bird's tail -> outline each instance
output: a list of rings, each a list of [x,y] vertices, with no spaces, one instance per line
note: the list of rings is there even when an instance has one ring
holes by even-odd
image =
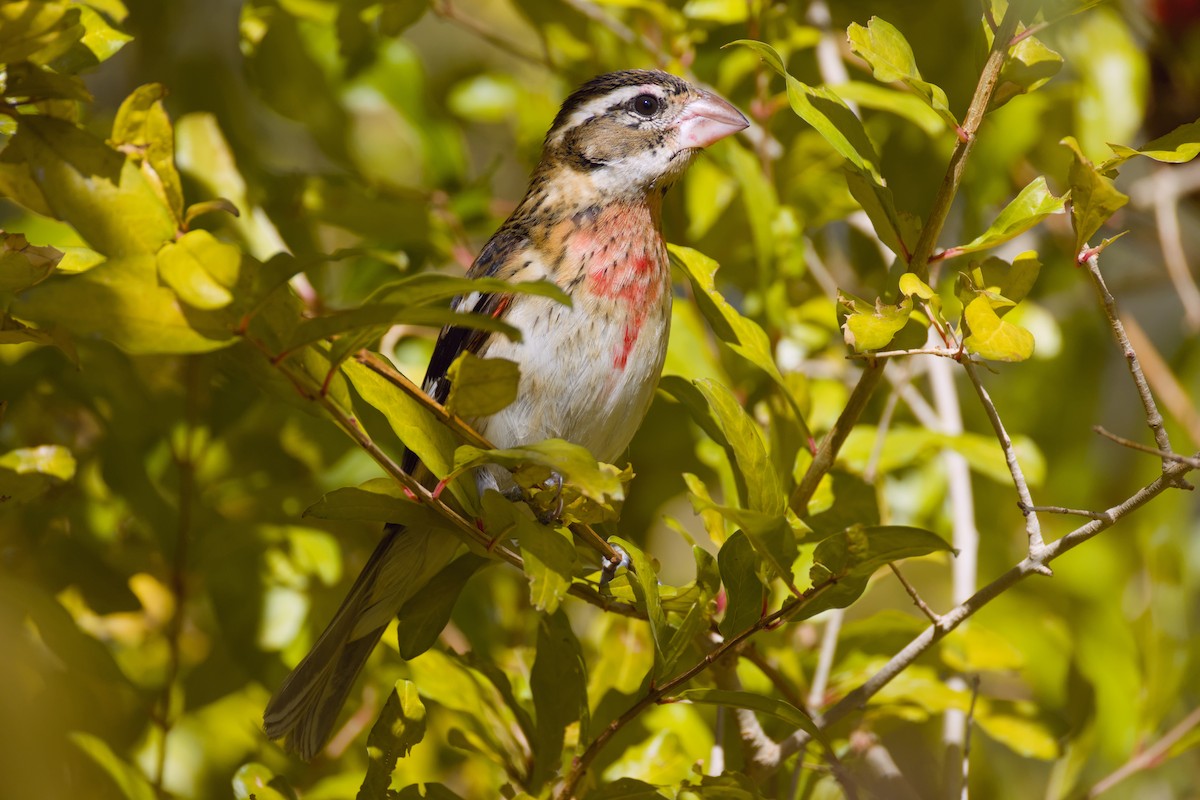
[[[388,529],[331,621],[310,651],[287,678],[272,698],[264,713],[264,730],[271,739],[286,738],[285,746],[307,760],[312,758],[324,744],[358,674],[386,627],[386,622],[355,637],[364,610],[368,605],[383,565],[402,529]]]
[[[450,561],[458,544],[454,538],[439,530],[431,535],[388,524],[382,538],[330,623],[310,651],[286,679],[267,705],[263,718],[265,733],[272,739],[284,738],[286,747],[306,760],[311,759],[324,745],[359,673],[390,621],[408,598],[427,581],[429,576]]]

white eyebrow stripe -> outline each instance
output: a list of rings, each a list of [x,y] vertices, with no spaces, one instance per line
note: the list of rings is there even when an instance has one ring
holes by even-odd
[[[641,94],[651,94],[663,100],[663,92],[662,88],[653,84],[643,84],[617,88],[605,94],[590,100],[572,112],[559,131],[565,131],[607,111],[613,106],[626,102]]]

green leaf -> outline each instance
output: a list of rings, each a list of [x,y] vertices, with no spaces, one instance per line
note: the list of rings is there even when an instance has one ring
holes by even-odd
[[[374,478],[354,487],[345,487],[329,491],[316,503],[306,509],[302,516],[322,519],[355,520],[402,524],[408,526],[436,524],[441,517],[428,506],[408,498],[403,489],[391,478]]]
[[[623,777],[614,782],[601,786],[590,792],[585,796],[587,800],[668,800],[676,795],[668,788],[661,788],[633,778]]]
[[[784,514],[772,514],[717,504],[712,500],[703,484],[693,475],[684,475],[690,490],[689,499],[696,513],[716,512],[741,530],[758,555],[764,576],[776,576],[783,580],[790,590],[794,588],[791,566],[797,555],[796,538],[789,517]]]
[[[445,406],[449,412],[465,418],[476,418],[496,413],[509,405],[516,399],[520,378],[519,366],[515,362],[497,358],[484,359],[464,351],[447,369],[447,377],[450,383],[450,390]]]
[[[906,558],[921,556],[936,552],[950,552],[953,548],[936,534],[919,528],[900,526],[864,526],[856,525],[839,534],[825,538],[815,547],[810,575],[813,586],[825,586],[804,605],[795,619],[807,619],[822,611],[850,606],[864,592],[868,581],[875,571],[888,563]]]
[[[459,795],[440,783],[422,783],[408,786],[398,792],[395,796],[395,800],[464,800]]]
[[[76,469],[76,462],[69,449],[56,445],[43,445],[37,447],[16,449],[0,455],[0,504],[10,500],[25,502],[44,492],[53,486],[72,480]]]
[[[927,284],[916,275],[910,272],[905,272],[899,279],[899,291],[906,296],[916,296],[923,300],[929,300],[937,296],[936,292]]]
[[[991,248],[1010,240],[1033,227],[1046,217],[1063,209],[1065,198],[1054,196],[1049,190],[1044,176],[1039,176],[1030,183],[1010,202],[986,231],[967,244],[947,249],[943,256],[947,258]]]
[[[1200,120],[1183,124],[1168,133],[1149,142],[1137,149],[1115,144],[1108,145],[1116,155],[1102,163],[1097,170],[1102,173],[1107,173],[1122,165],[1130,159],[1139,155],[1147,157],[1159,162],[1176,164],[1190,161],[1200,154]]]
[[[1040,272],[1041,265],[1036,252],[1026,251],[1016,257],[1011,264],[995,257],[990,257],[981,263],[972,262],[968,273],[976,290],[990,293],[1001,296],[1015,304],[1024,299],[1032,289]],[[997,309],[998,313],[1002,314],[1008,309]],[[970,298],[964,298],[964,303],[970,303]]]
[[[871,17],[866,28],[853,22],[847,30],[851,49],[870,64],[875,78],[884,83],[902,82],[928,103],[951,128],[958,128],[958,121],[949,108],[946,94],[941,88],[922,79],[910,45],[898,29],[879,17]]]
[[[281,779],[274,775],[269,768],[259,762],[250,762],[239,767],[232,780],[232,787],[236,800],[291,800],[292,796],[274,787]]]
[[[821,738],[821,734],[812,718],[798,708],[785,701],[746,691],[735,691],[715,689],[698,688],[686,690],[676,695],[675,699],[692,703],[707,704],[746,709],[770,715],[779,719],[796,729],[804,731],[815,738]]]
[[[63,258],[64,253],[52,247],[30,245],[23,235],[0,232],[0,292],[13,292],[22,290],[41,282],[51,274]]]
[[[80,20],[86,31],[81,40],[81,44],[92,54],[95,63],[101,63],[117,53],[127,42],[132,41],[133,37],[112,27],[102,15],[87,5],[80,5]],[[106,11],[112,16],[113,8],[104,9],[105,6],[112,6],[121,11],[119,16],[123,18],[125,13],[124,8],[119,2],[107,2],[103,0],[90,0],[90,4]],[[78,62],[81,68],[94,65],[90,59],[80,58]],[[71,64],[65,64],[60,61],[53,66],[61,71],[64,69],[71,70]]]
[[[727,603],[724,615],[719,624],[719,630],[726,639],[748,629],[760,620],[765,610],[766,589],[756,570],[757,560],[751,543],[743,531],[738,531],[729,537],[718,553],[717,558]]]
[[[23,0],[19,2],[0,3],[0,63],[9,64],[25,61],[30,61],[36,64],[45,64],[63,54],[82,38],[86,31],[85,27],[79,23],[80,9],[67,2],[43,2],[39,0]]]
[[[964,310],[964,321],[971,332],[963,341],[964,347],[970,352],[977,354],[986,359],[1000,361],[1024,361],[1032,355],[1034,347],[1033,335],[1027,330],[1000,318],[988,297],[981,295],[970,302]]]
[[[122,796],[128,800],[155,800],[156,794],[148,779],[134,766],[120,758],[107,743],[98,737],[77,730],[67,734],[73,743],[111,778]]]
[[[852,169],[845,169],[848,190],[867,215],[881,241],[896,255],[907,263],[911,250],[908,242],[915,243],[919,235],[919,221],[912,215],[898,211],[891,190],[868,174]]]
[[[385,327],[396,324],[405,324],[438,328],[450,325],[499,333],[515,340],[520,341],[520,331],[512,325],[486,315],[457,312],[449,308],[414,308],[406,303],[375,303],[355,309],[335,312],[303,322],[296,327],[283,349],[290,351],[338,335],[371,327]]]
[[[218,313],[181,307],[175,292],[158,282],[155,256],[147,254],[113,258],[79,275],[54,277],[22,293],[9,310],[15,318],[34,322],[43,328],[59,326],[80,337],[99,336],[132,354],[175,353],[202,353],[224,348],[237,341],[231,321]]]
[[[1060,757],[1059,737],[1052,732],[1046,725],[1036,720],[1014,714],[992,711],[982,708],[976,708],[975,721],[987,735],[1022,757],[1047,761],[1052,761]]]
[[[990,109],[998,108],[1014,97],[1037,90],[1057,74],[1061,69],[1063,62],[1062,56],[1033,36],[1028,36],[1020,41],[1015,47],[1010,48],[1001,71],[1000,81],[990,102]]]
[[[487,491],[482,499],[488,534],[497,540],[504,541],[514,537],[518,540],[523,558],[523,568],[530,585],[530,602],[538,610],[554,613],[567,593],[578,564],[578,558],[569,532],[538,523],[533,519],[531,510],[524,504],[513,504],[497,492]]]
[[[613,537],[609,541],[630,556],[630,582],[639,605],[645,610],[655,651],[653,678],[656,680],[664,676],[664,654],[671,637],[671,630],[668,625],[665,611],[662,606],[657,575],[642,550],[631,543],[618,537]]]
[[[936,137],[947,129],[946,121],[922,98],[909,92],[878,84],[858,81],[849,81],[837,84],[838,95],[846,101],[856,103],[863,107],[889,112],[909,121],[919,127],[927,136]]]
[[[72,75],[63,75],[45,68],[27,62],[11,63],[6,66],[6,81],[3,91],[4,97],[17,98],[29,102],[36,100],[61,99],[91,102],[93,98],[80,78]]]
[[[912,309],[912,299],[906,296],[898,305],[887,304],[878,298],[874,304],[838,290],[839,312],[845,315],[843,326],[847,342],[859,353],[881,349],[887,346],[908,323]]]
[[[776,365],[769,339],[761,327],[755,322],[739,313],[716,288],[715,275],[719,266],[716,261],[692,249],[668,244],[672,265],[683,271],[692,285],[696,304],[718,338],[745,359],[763,371],[773,379],[792,409],[803,435],[809,439],[811,435],[784,377]]]
[[[4,156],[27,160],[34,180],[54,216],[71,224],[94,249],[111,257],[115,256],[154,253],[165,242],[174,238],[176,222],[169,209],[152,188],[137,165],[90,134],[67,122],[49,117],[22,116],[17,134],[8,142]]]
[[[415,453],[423,464],[438,478],[446,477],[454,467],[455,437],[425,406],[405,392],[400,391],[382,376],[358,362],[349,361],[342,365],[342,371],[365,402],[381,413],[404,445]]]
[[[401,680],[396,683],[367,739],[368,764],[365,777],[357,796],[358,800],[384,800],[388,797],[391,778],[399,759],[407,756],[413,747],[423,739],[426,727],[425,708],[413,683],[407,680]]]
[[[541,615],[539,619],[536,656],[529,678],[536,718],[536,736],[533,743],[533,772],[529,791],[537,792],[545,782],[556,775],[562,760],[566,728],[573,723],[586,720],[588,712],[587,683],[587,667],[581,647],[565,614],[561,611]],[[581,730],[579,738],[583,739],[587,731]]]
[[[770,459],[758,425],[752,420],[732,393],[725,385],[705,378],[694,383],[706,401],[733,456],[733,465],[742,478],[746,496],[741,498],[746,509],[769,515],[782,516],[786,507],[786,501],[780,479]]]
[[[560,439],[550,439],[521,447],[506,449],[486,450],[467,445],[458,448],[454,457],[455,472],[488,464],[496,464],[512,470],[518,483],[525,487],[537,486],[556,474],[590,500],[602,504],[624,499],[624,490],[618,470],[610,465],[598,463],[586,448]]]
[[[1072,162],[1068,172],[1068,181],[1070,185],[1071,214],[1075,237],[1074,253],[1079,254],[1085,248],[1090,240],[1116,211],[1128,203],[1129,197],[1116,189],[1111,180],[1103,176],[1083,154],[1074,137],[1067,136],[1061,142],[1072,151]]]
[[[811,87],[789,75],[777,51],[768,44],[751,40],[737,40],[725,46],[740,45],[751,48],[774,70],[785,79],[788,99],[793,111],[825,138],[836,151],[862,171],[881,181],[878,165],[879,159],[859,119],[836,93],[827,87]]]
[[[467,552],[455,559],[437,573],[408,600],[397,614],[397,640],[399,653],[406,661],[415,658],[433,646],[449,622],[457,600],[470,578],[482,568],[490,563],[489,559]]]
[[[155,254],[159,276],[178,296],[181,301],[194,308],[205,310],[223,309],[234,301],[234,296],[231,291],[237,284],[242,262],[242,253],[236,246],[219,241],[206,230],[195,230],[187,233],[176,241],[167,243]]]
[[[153,83],[136,88],[123,102],[114,120],[110,144],[140,164],[147,180],[172,212],[177,225],[181,226],[183,219],[183,197],[180,177],[175,165],[175,149],[174,132],[163,103],[166,93],[164,85]]]

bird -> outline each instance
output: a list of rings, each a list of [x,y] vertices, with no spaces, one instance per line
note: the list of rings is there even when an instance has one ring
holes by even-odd
[[[514,361],[521,371],[516,399],[500,412],[469,422],[494,445],[504,449],[557,437],[587,448],[599,461],[612,462],[624,452],[649,408],[666,357],[672,298],[669,259],[661,231],[662,198],[699,151],[748,127],[748,121],[733,105],[707,89],[662,70],[632,70],[602,74],[567,96],[548,131],[524,198],[484,246],[467,273],[468,278],[494,277],[516,282],[549,279],[565,292],[572,304],[536,295],[471,292],[453,299],[452,309],[499,318],[521,331],[520,339],[449,324],[439,332],[422,387],[434,400],[444,403],[450,392],[449,367],[462,352]],[[307,761],[322,749],[359,672],[393,616],[422,588],[409,578],[418,573],[428,576],[453,558],[459,543],[443,532],[428,534],[390,524],[328,627],[271,699],[264,713],[264,732]],[[513,490],[511,474],[491,465],[476,471],[478,489]],[[429,477],[410,450],[401,465],[410,474]]]

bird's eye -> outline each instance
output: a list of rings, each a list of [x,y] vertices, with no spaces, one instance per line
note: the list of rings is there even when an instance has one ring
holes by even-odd
[[[636,96],[631,102],[631,109],[639,115],[644,117],[649,118],[657,114],[660,108],[660,102],[659,98],[652,94],[647,93]]]

